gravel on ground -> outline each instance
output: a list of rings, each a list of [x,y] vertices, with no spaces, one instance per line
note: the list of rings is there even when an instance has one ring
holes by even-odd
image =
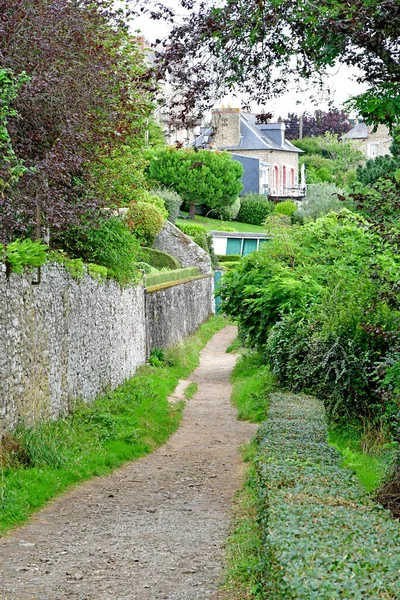
[[[202,352],[199,366],[189,379],[198,383],[198,391],[186,406],[181,426],[166,444],[150,455],[127,465],[108,476],[95,479],[77,487],[50,504],[33,518],[30,523],[11,532],[0,540],[0,600],[157,600],[202,600],[215,598],[221,576],[225,541],[230,529],[230,511],[235,490],[240,486],[243,469],[238,448],[255,433],[255,425],[237,421],[235,411],[230,402],[231,388],[229,378],[237,357],[224,352],[236,335],[236,327],[228,326],[214,336]]]

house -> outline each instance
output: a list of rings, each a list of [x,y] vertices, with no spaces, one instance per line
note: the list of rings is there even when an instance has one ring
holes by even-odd
[[[267,234],[259,233],[237,232],[211,231],[214,250],[217,255],[238,255],[245,256],[256,250],[260,249],[263,244],[268,241]]]
[[[372,126],[368,126],[362,122],[354,126],[350,131],[343,135],[343,139],[351,141],[355,147],[359,149],[364,155],[366,159],[373,159],[379,156],[390,155],[390,147],[393,143],[393,139],[390,134],[389,129],[383,125],[379,125],[374,133]]]
[[[223,108],[212,111],[212,126],[204,129],[199,136],[190,145],[195,147],[225,150],[231,153],[233,158],[243,164],[244,172],[242,179],[244,188],[242,195],[250,192],[263,193],[276,200],[291,199],[300,200],[305,197],[306,191],[304,168],[299,183],[299,155],[302,151],[285,139],[285,123],[258,123],[256,115],[243,112],[235,108]]]

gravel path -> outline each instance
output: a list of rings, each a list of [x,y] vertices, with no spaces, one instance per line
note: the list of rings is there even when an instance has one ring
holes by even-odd
[[[0,599],[5,600],[41,599],[46,600],[72,599],[76,600],[141,599],[193,600],[214,598],[220,576],[224,541],[229,532],[229,513],[233,494],[240,484],[242,469],[237,447],[250,438],[255,431],[255,426],[238,421],[229,400],[231,391],[229,376],[235,362],[235,356],[224,352],[236,335],[236,327],[229,326],[215,335],[202,352],[200,365],[189,379],[199,384],[198,392],[188,403],[181,426],[165,445],[151,455],[125,466],[109,476],[93,480],[76,488],[50,504],[27,525],[0,539]]]

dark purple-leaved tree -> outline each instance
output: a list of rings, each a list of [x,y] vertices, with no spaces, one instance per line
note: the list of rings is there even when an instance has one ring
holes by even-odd
[[[160,59],[160,71],[172,77],[175,84],[180,86],[186,109],[198,105],[206,106],[214,101],[216,95],[237,89],[259,103],[266,104],[271,97],[280,95],[300,81],[312,81],[337,61],[359,69],[359,80],[368,84],[368,91],[360,96],[352,103],[369,123],[385,123],[391,127],[398,121],[400,113],[400,3],[396,0],[303,0],[211,0],[207,2],[191,0],[181,0],[182,7],[190,10],[189,16],[173,28]],[[136,0],[142,4],[141,10],[151,12],[156,19],[161,16],[172,19],[171,11],[157,4],[153,11],[140,0]]]
[[[20,82],[10,101],[6,124],[8,152],[24,167],[14,179],[8,177],[10,184],[0,189],[0,240],[7,242],[14,237],[34,234],[39,216],[42,226],[57,231],[91,218],[104,200],[92,191],[91,164],[105,156],[121,143],[138,136],[144,137],[146,122],[152,107],[152,82],[138,42],[129,35],[123,12],[113,8],[113,2],[106,0],[42,0],[36,3],[29,0],[0,0],[0,62],[9,79]],[[2,161],[3,171],[8,164]],[[23,81],[18,77],[25,73]]]

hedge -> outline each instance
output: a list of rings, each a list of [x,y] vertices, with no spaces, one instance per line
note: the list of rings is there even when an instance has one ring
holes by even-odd
[[[222,263],[223,262],[228,262],[237,261],[241,260],[242,256],[239,254],[235,254],[223,255],[217,254],[216,257],[217,255],[218,262]]]
[[[138,260],[142,261],[157,269],[165,269],[163,268],[174,270],[179,269],[181,265],[178,260],[174,257],[166,253],[152,248],[146,247],[141,247],[140,250]]]
[[[389,512],[373,502],[361,488],[350,471],[340,467],[341,459],[337,451],[328,445],[324,410],[321,401],[303,395],[273,394],[270,402],[269,417],[258,432],[258,454],[256,461],[259,502],[259,515],[261,524],[264,562],[262,566],[264,597],[276,600],[301,599],[333,600],[338,599],[376,600],[386,598],[400,598],[400,526],[392,520]]]
[[[200,273],[197,267],[188,267],[184,268],[161,273],[147,274],[145,276],[145,281],[146,287],[149,287],[166,283],[177,281],[182,281],[189,278],[195,277],[199,277]]]

